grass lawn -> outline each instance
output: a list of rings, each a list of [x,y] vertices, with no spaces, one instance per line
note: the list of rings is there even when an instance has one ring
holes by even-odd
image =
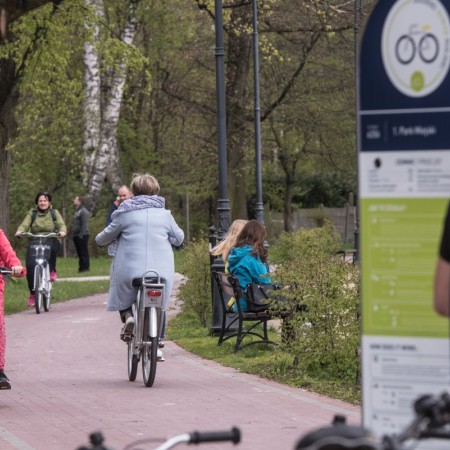
[[[247,347],[234,354],[235,339],[232,338],[222,343],[221,347],[217,346],[218,336],[211,336],[209,328],[201,327],[200,323],[193,313],[181,313],[170,321],[167,332],[168,338],[187,350],[203,358],[215,361],[226,366],[231,367],[241,372],[252,374],[294,387],[308,390],[355,404],[360,404],[360,388],[354,384],[347,384],[339,380],[331,379],[326,372],[308,373],[302,369],[296,357],[277,346],[261,344]],[[269,339],[279,343],[280,337],[276,330],[271,329],[269,333]]]
[[[99,293],[107,292],[109,288],[109,280],[93,281],[86,280],[82,282],[76,281],[59,281],[55,282],[52,290],[52,303],[83,297]],[[97,258],[91,258],[91,268],[89,272],[78,273],[78,258],[58,258],[57,263],[58,278],[69,278],[74,277],[85,278],[91,276],[108,276],[111,259],[107,257],[99,257]],[[24,278],[12,279],[7,283],[5,297],[5,310],[6,314],[10,314],[22,311],[27,309],[27,301],[29,293],[25,276]]]

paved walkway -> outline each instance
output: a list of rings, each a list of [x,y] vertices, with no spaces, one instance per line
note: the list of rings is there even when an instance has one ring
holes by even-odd
[[[105,312],[106,295],[102,294],[53,305],[50,312],[36,315],[32,310],[6,317],[7,337],[7,373],[13,384],[12,391],[0,391],[0,450],[73,450],[86,443],[89,432],[101,430],[106,438],[105,444],[116,450],[122,449],[135,440],[146,438],[162,441],[172,435],[198,430],[227,429],[234,425],[241,427],[243,439],[238,448],[244,450],[290,450],[305,431],[328,424],[336,413],[347,415],[351,423],[358,423],[360,415],[359,408],[298,389],[291,388],[242,373],[199,358],[190,354],[171,342],[166,343],[165,354],[166,362],[159,364],[155,384],[152,388],[144,388],[140,367],[136,382],[130,383],[127,378],[126,347],[119,339],[120,322],[117,314]],[[204,445],[205,449],[233,448],[232,444]],[[140,449],[149,450],[157,446],[156,442],[138,445]]]

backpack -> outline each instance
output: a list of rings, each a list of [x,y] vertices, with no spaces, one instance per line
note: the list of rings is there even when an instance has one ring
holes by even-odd
[[[52,219],[55,225],[55,230],[57,230],[57,221],[56,214],[55,210],[51,208],[50,210],[51,216]],[[37,210],[33,208],[32,213],[30,227],[30,229],[35,220],[37,216]]]

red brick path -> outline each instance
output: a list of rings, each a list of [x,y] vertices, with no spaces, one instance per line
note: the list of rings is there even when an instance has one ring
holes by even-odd
[[[38,316],[32,310],[6,317],[7,339],[6,371],[13,385],[12,391],[0,391],[0,450],[75,450],[78,446],[86,443],[88,434],[101,429],[106,438],[105,444],[118,450],[135,440],[147,437],[163,440],[171,435],[198,430],[227,429],[235,424],[241,428],[244,439],[237,449],[254,450],[293,449],[296,440],[306,431],[329,423],[335,413],[347,415],[352,423],[359,422],[359,408],[331,399],[250,376],[191,355],[171,342],[166,343],[165,354],[166,362],[159,364],[154,388],[144,388],[140,366],[136,382],[130,383],[127,378],[126,347],[119,339],[120,324],[118,314],[105,312],[106,294],[53,305],[51,311]],[[221,445],[206,445],[198,448],[217,449],[234,448],[231,444]],[[156,442],[138,446],[149,450],[156,447]]]

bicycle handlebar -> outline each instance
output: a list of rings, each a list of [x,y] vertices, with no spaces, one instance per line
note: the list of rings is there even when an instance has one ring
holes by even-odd
[[[12,274],[12,270],[6,267],[0,267],[0,274],[5,275],[10,275]]]
[[[240,431],[237,427],[233,427],[228,431],[204,432],[194,432],[190,433],[190,439],[189,443],[197,444],[199,443],[208,442],[231,441],[234,445],[240,442],[241,435]]]
[[[35,234],[28,232],[23,232],[19,235],[22,236],[24,236],[38,238],[54,238],[61,237],[59,233],[54,232],[46,234]]]
[[[416,416],[406,428],[397,436],[384,436],[382,440],[383,450],[402,450],[401,444],[409,439],[413,439],[417,440],[433,438],[438,439],[450,439],[450,430],[443,427],[450,424],[450,393],[444,392],[438,396],[430,395],[424,395],[418,398],[414,403],[414,409]]]
[[[367,430],[360,426],[350,426],[345,424],[345,417],[335,416],[332,426],[321,428],[305,435],[297,442],[296,450],[323,450],[331,448],[338,448],[342,450],[358,449],[371,450],[407,450],[403,443],[411,440],[416,442],[425,439],[441,439],[450,440],[450,392],[445,392],[439,395],[423,395],[414,402],[414,418],[398,435],[384,435],[378,440]]]
[[[213,442],[230,441],[236,444],[240,442],[241,434],[239,429],[235,427],[228,431],[202,432],[194,432],[177,435],[172,437],[155,449],[156,450],[168,450],[181,443],[194,444],[199,444],[209,442]]]
[[[158,446],[155,450],[168,450],[181,443],[194,444],[199,444],[209,442],[220,442],[229,441],[237,445],[241,439],[241,432],[237,427],[233,427],[229,430],[225,431],[199,432],[194,432],[177,435],[170,438],[162,444]],[[110,450],[103,445],[104,439],[101,432],[95,432],[90,435],[90,439],[91,447],[81,446],[76,450]],[[141,445],[153,441],[153,439],[144,439],[142,440],[136,441],[126,446],[124,450],[130,450],[138,444]]]

